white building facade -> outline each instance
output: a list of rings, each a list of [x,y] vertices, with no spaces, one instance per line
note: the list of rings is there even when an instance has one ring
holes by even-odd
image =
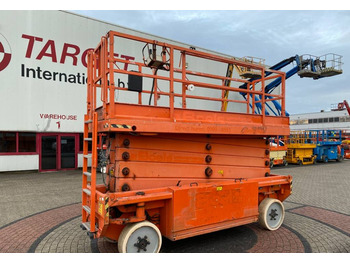
[[[341,110],[333,111],[323,111],[315,113],[294,114],[290,116],[290,129],[293,130],[343,130],[347,133],[350,133],[350,118],[349,114],[346,109]]]
[[[86,58],[88,50],[96,47],[103,35],[112,30],[178,45],[190,47],[189,45],[166,39],[64,11],[0,11],[0,140],[0,172],[7,171],[28,170],[51,171],[77,168],[82,166],[82,144],[83,120],[86,109],[86,95],[87,69]],[[137,52],[141,54],[141,50],[134,50],[135,46],[126,46],[122,49],[126,51],[115,55],[130,60],[136,59],[133,55]],[[217,66],[200,64],[201,67],[207,67],[213,73],[225,75],[227,68]],[[118,79],[120,85],[127,84]],[[221,53],[210,52],[218,55],[225,56]],[[197,50],[210,51],[196,47]]]

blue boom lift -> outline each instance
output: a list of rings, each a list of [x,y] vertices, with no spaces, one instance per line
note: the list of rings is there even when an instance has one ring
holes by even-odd
[[[316,79],[337,75],[342,73],[341,64],[341,56],[334,54],[329,54],[319,57],[308,55],[301,55],[303,56],[296,55],[289,58],[285,59],[269,68],[275,70],[280,70],[290,64],[295,62],[296,65],[293,68],[286,72],[286,80],[297,73],[301,77],[307,77]],[[281,106],[278,101],[272,100],[272,102],[275,108],[274,110],[268,103],[266,106],[270,111],[269,113],[265,108],[265,114],[268,115],[272,114],[277,115],[281,115]],[[265,92],[271,94],[281,83],[282,80],[280,76],[265,86]],[[258,114],[260,113],[262,108],[261,103],[262,97],[256,95],[254,96],[256,109]],[[248,81],[251,82],[262,77],[258,76],[249,79]],[[242,84],[239,88],[247,89],[247,84]],[[241,95],[247,100],[246,94],[242,92]],[[266,72],[265,77],[272,74],[272,72]],[[273,98],[269,96],[264,97],[267,99]],[[289,116],[289,115],[286,111],[286,115]],[[251,108],[253,106],[250,104]]]

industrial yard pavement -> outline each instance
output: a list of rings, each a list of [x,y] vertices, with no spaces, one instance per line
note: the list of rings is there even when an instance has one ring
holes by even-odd
[[[224,253],[248,252],[253,253],[317,253],[321,252],[338,253],[350,253],[350,161],[346,160],[342,162],[330,162],[326,164],[321,163],[309,166],[272,167],[271,174],[293,175],[293,194],[284,202],[286,211],[284,223],[280,229],[272,232],[264,230],[256,223],[212,233],[174,242],[164,239],[161,252],[170,252],[207,253],[211,252]],[[80,229],[81,199],[81,170],[44,173],[32,172],[0,173],[0,252],[4,253],[47,252],[61,253],[66,252],[117,252],[117,244],[101,239],[91,241],[84,230]]]

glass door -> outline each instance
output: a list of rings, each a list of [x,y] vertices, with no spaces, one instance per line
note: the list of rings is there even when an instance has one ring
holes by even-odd
[[[61,169],[65,169],[74,168],[76,167],[76,147],[75,136],[62,136],[60,137],[61,155],[60,153],[61,161]]]
[[[49,136],[42,136],[41,139],[41,170],[45,171],[52,170],[57,170],[57,136],[51,136],[47,135]]]
[[[39,171],[55,171],[65,169],[73,169],[77,167],[77,155],[79,147],[78,139],[80,135],[71,133],[61,134],[57,133],[53,134],[39,134],[40,147],[39,162]]]

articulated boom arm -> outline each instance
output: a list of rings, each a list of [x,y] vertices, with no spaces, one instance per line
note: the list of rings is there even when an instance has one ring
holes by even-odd
[[[301,78],[306,77],[311,77],[316,80],[317,79],[336,75],[342,73],[341,66],[341,56],[333,54],[328,54],[321,57],[317,57],[310,55],[301,55],[303,56],[296,55],[289,58],[283,60],[275,65],[270,67],[270,69],[275,70],[280,70],[293,62],[297,63],[293,68],[286,72],[285,80],[289,78],[296,74],[298,74]],[[280,77],[275,79],[271,82],[265,86],[265,93],[271,94],[281,83],[282,79]],[[272,103],[277,111],[277,112],[269,105],[267,103],[267,107],[273,115],[280,115],[281,111],[281,106],[279,102],[274,100],[271,100]],[[254,98],[256,109],[259,114],[261,111],[261,103],[262,99],[261,95],[255,95]],[[247,89],[247,83],[243,83],[239,88],[243,89]],[[265,78],[273,73],[272,72],[265,72]],[[241,92],[240,94],[247,100],[246,93]],[[252,78],[247,81],[252,82],[258,78]],[[266,108],[265,110],[265,114],[270,115]],[[267,96],[264,98],[270,99],[273,97]],[[332,59],[326,58],[332,55]],[[287,117],[289,115],[287,111],[286,113]],[[250,96],[253,98],[253,95]]]
[[[347,110],[349,115],[350,115],[350,108],[348,103],[347,100],[344,100],[343,103]]]

